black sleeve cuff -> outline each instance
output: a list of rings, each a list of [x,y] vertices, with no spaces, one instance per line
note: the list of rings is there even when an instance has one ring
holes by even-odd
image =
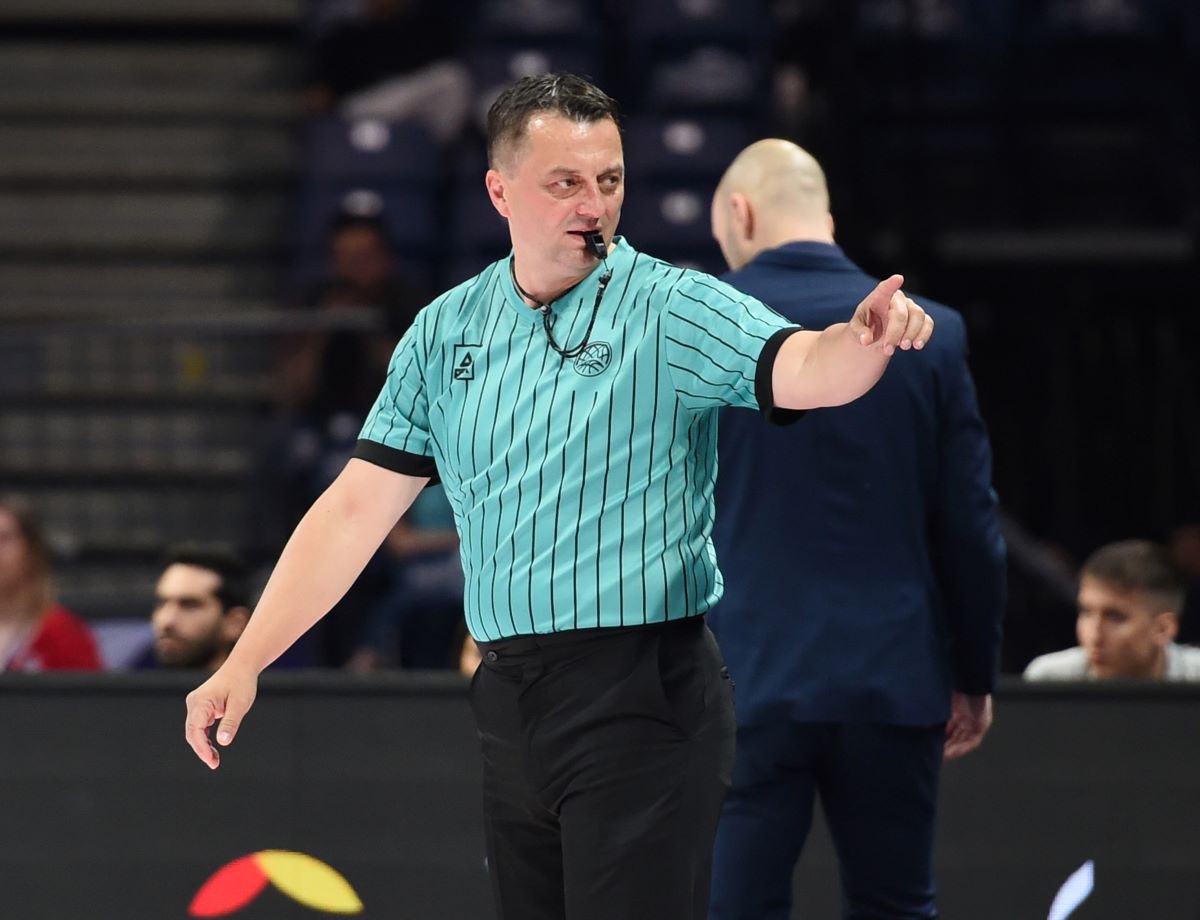
[[[394,472],[417,477],[430,477],[430,486],[440,480],[434,458],[395,449],[374,441],[359,439],[352,456],[369,462]]]
[[[785,340],[795,333],[801,331],[803,327],[795,326],[778,330],[766,342],[758,360],[755,376],[755,393],[761,413],[768,422],[778,425],[787,425],[799,420],[804,415],[806,410],[792,410],[777,408],[773,400],[773,367],[779,351]]]

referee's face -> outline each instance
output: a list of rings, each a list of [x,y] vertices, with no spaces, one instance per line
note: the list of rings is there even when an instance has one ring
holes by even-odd
[[[598,229],[609,244],[616,231],[624,195],[623,153],[619,130],[611,118],[589,123],[575,121],[553,113],[537,113],[530,118],[524,140],[512,151],[500,170],[489,170],[486,182],[497,211],[508,220],[517,262],[543,285],[576,280],[591,271],[597,260],[586,247],[582,233]]]

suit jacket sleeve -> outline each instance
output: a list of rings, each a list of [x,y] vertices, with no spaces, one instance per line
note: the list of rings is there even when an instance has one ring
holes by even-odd
[[[938,334],[950,338],[951,348],[941,368],[939,430],[940,458],[937,505],[932,521],[931,541],[951,644],[955,688],[972,696],[990,693],[994,687],[1005,595],[1005,548],[997,517],[997,497],[991,485],[992,457],[987,433],[979,412],[974,385],[967,366],[965,330],[960,316],[951,313],[952,321],[939,320]]]

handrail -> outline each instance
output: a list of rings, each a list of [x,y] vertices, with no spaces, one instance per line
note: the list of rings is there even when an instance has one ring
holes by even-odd
[[[260,690],[272,694],[295,695],[322,693],[334,695],[453,695],[465,692],[469,681],[456,671],[412,671],[386,670],[362,674],[333,669],[297,669],[264,672],[260,680]],[[0,674],[0,693],[70,693],[85,690],[99,694],[156,693],[177,690],[185,694],[203,679],[201,672],[144,670],[131,672],[56,672]],[[1002,676],[995,695],[1000,704],[1005,700],[1050,699],[1109,700],[1200,699],[1200,683],[1119,681],[1027,682],[1016,676]]]
[[[385,330],[382,311],[376,308],[350,307],[336,310],[309,310],[263,309],[233,313],[217,313],[184,317],[143,314],[55,321],[0,324],[0,346],[29,344],[54,336],[91,336],[105,332],[122,336],[169,336],[183,333],[206,336],[243,335],[272,335],[291,332],[357,331],[372,332]]]

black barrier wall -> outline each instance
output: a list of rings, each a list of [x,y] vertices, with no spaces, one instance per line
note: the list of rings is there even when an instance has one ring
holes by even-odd
[[[241,920],[283,920],[323,916],[262,875],[263,850],[303,852],[336,871],[363,905],[361,917],[394,920],[475,920],[492,916],[485,873],[479,811],[479,757],[463,680],[386,674],[365,680],[334,674],[264,677],[258,702],[219,771],[212,773],[197,761],[183,742],[183,698],[194,678],[152,674],[81,677],[50,675],[0,677],[0,918],[15,920],[185,920],[200,889],[225,865],[251,855],[210,888],[206,906]],[[998,695],[996,724],[982,750],[944,769],[938,862],[942,915],[971,920],[1044,920],[1060,884],[1087,859],[1095,861],[1095,891],[1071,917],[1081,920],[1198,920],[1200,908],[1200,691],[1181,688],[1032,688],[1015,685]],[[826,839],[817,835],[797,875],[797,917],[830,919],[839,915],[835,861]]]

